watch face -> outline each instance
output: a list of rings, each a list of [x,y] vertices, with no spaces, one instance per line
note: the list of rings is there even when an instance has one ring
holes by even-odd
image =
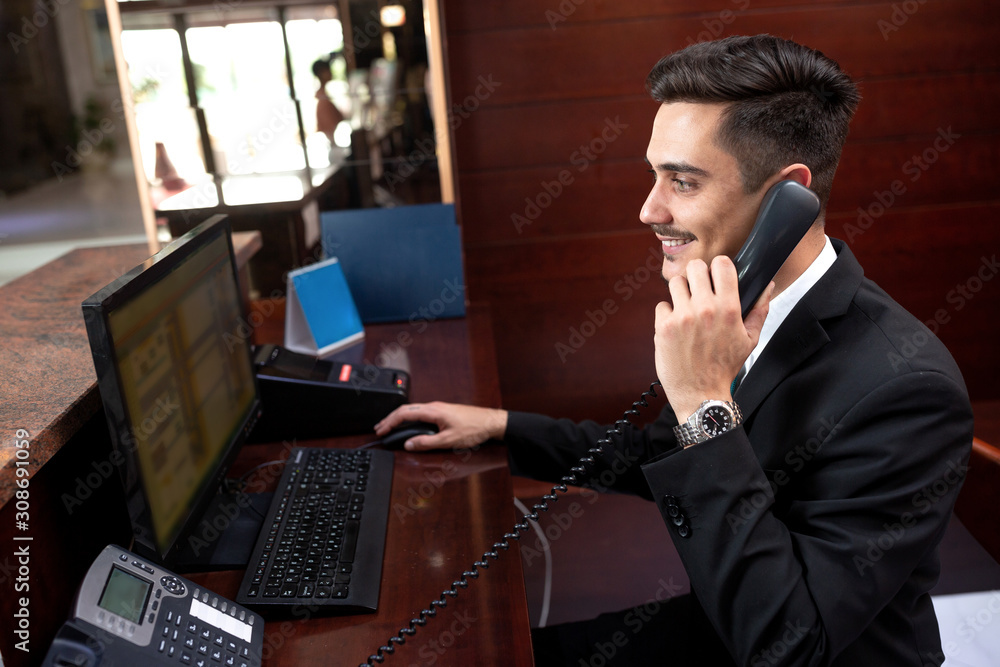
[[[731,413],[723,406],[713,405],[706,408],[701,418],[701,428],[709,437],[713,437],[731,429],[733,426],[733,421]]]

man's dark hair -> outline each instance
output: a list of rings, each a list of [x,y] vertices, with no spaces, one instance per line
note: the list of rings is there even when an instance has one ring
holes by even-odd
[[[321,74],[325,70],[328,74],[330,71],[331,64],[329,60],[321,58],[315,61],[312,65],[312,71],[315,77],[319,78]]]
[[[816,50],[770,35],[732,37],[695,44],[662,58],[647,76],[646,88],[657,102],[728,103],[721,117],[716,142],[737,159],[744,192],[753,193],[760,189],[766,180],[787,165],[800,162],[808,166],[813,174],[812,188],[825,205],[829,197],[833,178],[848,131],[848,126],[860,99],[857,87],[837,63]]]

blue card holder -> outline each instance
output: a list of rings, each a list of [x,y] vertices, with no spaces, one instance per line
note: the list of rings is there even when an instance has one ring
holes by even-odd
[[[364,328],[338,258],[334,257],[288,273],[286,298],[285,339],[284,347],[293,351],[322,357],[333,353],[364,339]]]

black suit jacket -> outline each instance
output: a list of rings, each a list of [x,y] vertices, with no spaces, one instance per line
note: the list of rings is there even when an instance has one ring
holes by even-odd
[[[972,413],[962,377],[950,354],[932,333],[869,280],[845,244],[834,241],[839,258],[789,314],[734,395],[745,415],[744,426],[686,450],[678,448],[671,428],[677,423],[668,405],[649,427],[628,429],[601,455],[589,474],[592,486],[631,490],[657,502],[708,622],[739,665],[873,665],[922,667],[943,662],[936,620],[928,592],[939,577],[938,547],[964,476],[972,439]],[[511,412],[506,439],[515,471],[556,480],[605,433],[603,426]]]

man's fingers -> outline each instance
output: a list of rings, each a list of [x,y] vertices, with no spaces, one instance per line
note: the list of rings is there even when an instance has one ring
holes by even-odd
[[[711,266],[711,275],[715,293],[720,294],[733,293],[738,295],[738,280],[735,266],[730,258],[724,255],[719,255],[713,259]]]
[[[441,434],[425,435],[412,437],[404,443],[404,448],[408,451],[422,451],[436,449],[451,448],[450,444],[446,442],[445,437]]]
[[[673,312],[673,308],[670,302],[664,301],[660,301],[655,308],[655,322],[654,326],[659,327],[663,320]]]
[[[409,404],[398,407],[394,410],[382,420],[375,425],[375,432],[377,436],[382,436],[394,429],[403,422],[418,421],[436,422],[431,415],[432,412],[426,404]]]
[[[671,302],[673,310],[684,308],[691,299],[691,294],[686,276],[678,275],[671,278],[668,283],[668,288],[671,295]]]
[[[694,259],[689,262],[686,268],[686,274],[688,289],[692,298],[696,300],[700,298],[704,298],[712,294],[713,289],[712,280],[709,274],[709,268],[702,259]]]

